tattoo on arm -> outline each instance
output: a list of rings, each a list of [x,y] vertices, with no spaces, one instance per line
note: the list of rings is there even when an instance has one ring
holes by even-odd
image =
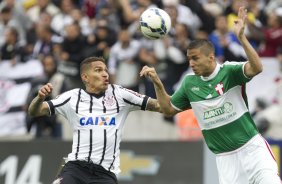
[[[37,97],[35,97],[32,101],[29,107],[28,112],[30,116],[40,116],[47,115],[49,114],[49,110],[46,104],[42,103],[45,101],[43,101]]]
[[[150,111],[161,112],[161,109],[157,100],[155,99],[150,98],[148,101],[147,105],[146,110]]]

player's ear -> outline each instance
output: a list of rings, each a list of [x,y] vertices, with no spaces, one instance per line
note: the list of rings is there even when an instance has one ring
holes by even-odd
[[[213,61],[215,60],[215,55],[211,53],[209,56],[209,58],[212,62]]]
[[[82,81],[84,84],[88,83],[89,78],[88,77],[86,73],[82,73],[81,76]]]

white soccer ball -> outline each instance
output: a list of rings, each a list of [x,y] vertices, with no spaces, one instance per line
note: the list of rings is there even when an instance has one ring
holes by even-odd
[[[140,21],[141,31],[144,36],[150,39],[157,39],[162,38],[170,31],[171,25],[171,19],[169,15],[163,10],[158,8],[150,8],[146,10],[141,14]]]

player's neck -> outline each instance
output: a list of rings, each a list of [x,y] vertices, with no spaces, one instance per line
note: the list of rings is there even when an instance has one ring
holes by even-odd
[[[208,77],[213,74],[216,68],[217,64],[218,63],[214,62],[210,65],[212,66],[208,69],[210,70],[208,71],[203,75],[201,76],[205,77]]]

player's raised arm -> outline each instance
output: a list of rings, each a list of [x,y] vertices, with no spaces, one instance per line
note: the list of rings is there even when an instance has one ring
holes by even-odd
[[[47,84],[40,88],[39,92],[38,90],[38,95],[34,98],[29,106],[28,110],[28,114],[31,116],[40,116],[49,115],[49,108],[47,104],[48,103],[43,103],[46,97],[50,95],[52,92],[53,87],[52,86],[50,83],[47,83]]]
[[[144,66],[141,71],[140,74],[141,78],[143,76],[148,77],[151,79],[154,85],[155,90],[159,106],[160,106],[161,112],[167,116],[172,116],[179,112],[172,107],[172,106],[170,102],[170,97],[165,90],[165,89],[154,68],[148,67],[149,66]]]
[[[246,53],[248,60],[244,67],[244,72],[246,76],[251,77],[252,77],[262,72],[263,68],[259,57],[257,53],[251,45],[249,41],[247,39],[244,33],[245,25],[246,25],[247,13],[247,9],[244,8],[246,7],[240,7],[239,10],[238,14],[238,18],[235,22],[234,29],[236,36],[237,34],[238,39],[243,47]]]

